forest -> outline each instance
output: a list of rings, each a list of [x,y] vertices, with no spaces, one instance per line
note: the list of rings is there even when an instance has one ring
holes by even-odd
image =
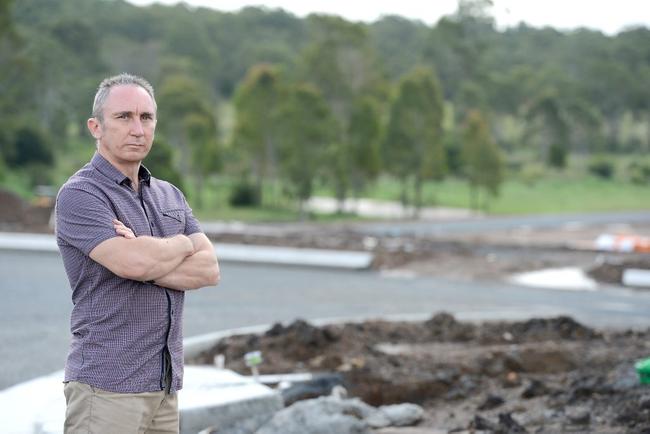
[[[158,124],[154,148],[144,164],[158,177],[179,184],[200,216],[274,219],[307,215],[303,205],[315,195],[337,198],[366,197],[395,200],[414,206],[447,206],[470,207],[500,213],[583,211],[644,208],[650,196],[650,28],[627,28],[612,36],[584,28],[567,31],[521,25],[503,30],[497,29],[488,0],[459,0],[457,11],[432,25],[388,15],[371,24],[349,21],[337,16],[314,14],[302,19],[280,9],[249,7],[233,14],[185,5],[137,7],[122,0],[0,0],[0,187],[30,200],[43,185],[55,190],[93,155],[94,146],[85,126],[98,83],[109,75],[124,72],[145,76],[156,90]]]

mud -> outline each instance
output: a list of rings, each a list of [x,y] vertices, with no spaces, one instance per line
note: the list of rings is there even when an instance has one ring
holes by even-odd
[[[650,331],[607,331],[588,328],[568,317],[536,318],[527,321],[470,323],[458,321],[450,314],[440,313],[423,322],[398,322],[376,321],[332,325],[317,327],[300,320],[288,325],[276,324],[264,334],[228,337],[190,362],[209,365],[217,354],[225,355],[227,368],[246,374],[251,374],[242,359],[247,351],[261,350],[264,358],[260,373],[323,372],[339,374],[349,394],[375,406],[405,402],[418,403],[426,408],[426,416],[419,427],[436,432],[523,432],[548,433],[571,432],[610,433],[650,433],[650,386],[640,385],[633,365],[636,360],[650,356]]]
[[[366,236],[346,226],[313,225],[292,230],[287,228],[274,234],[224,232],[209,234],[215,242],[289,246],[310,248],[370,251],[374,254],[373,269],[381,271],[400,271],[412,274],[441,277],[467,281],[506,280],[511,274],[548,268],[576,267],[587,271],[593,279],[605,284],[620,285],[623,268],[631,264],[638,268],[650,269],[650,261],[647,254],[615,252],[601,252],[594,249],[594,241],[599,234],[616,229],[606,225],[595,225],[579,229],[572,226],[557,229],[515,230],[492,231],[488,234],[474,235],[459,234],[422,237],[402,236]],[[649,225],[638,224],[626,226],[624,231],[641,234],[650,233]]]

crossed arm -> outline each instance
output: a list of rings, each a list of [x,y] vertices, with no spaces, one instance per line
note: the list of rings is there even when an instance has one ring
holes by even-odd
[[[203,233],[196,233],[188,236],[178,235],[168,238],[159,238],[144,236],[136,237],[131,230],[118,220],[114,220],[113,224],[118,237],[112,238],[101,243],[90,252],[90,257],[119,276],[128,279],[143,281],[153,281],[158,285],[172,289],[181,290],[194,289],[217,284],[220,277],[219,266],[211,242]]]

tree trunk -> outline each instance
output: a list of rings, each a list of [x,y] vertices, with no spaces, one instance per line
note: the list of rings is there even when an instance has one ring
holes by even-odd
[[[405,216],[408,206],[408,180],[405,176],[401,180],[401,190],[400,201],[403,209],[403,213],[402,217],[406,217]]]
[[[421,207],[422,209],[422,188],[423,182],[420,176],[416,176],[415,181],[415,186],[414,184],[415,190],[414,203],[413,216],[415,219],[419,218]]]
[[[204,176],[200,174],[195,175],[196,195],[196,207],[199,209],[203,209],[204,201],[203,202],[204,186]]]
[[[470,192],[469,197],[470,201],[469,205],[471,210],[478,210],[478,201],[479,197],[478,192],[478,188],[472,183],[470,183]]]

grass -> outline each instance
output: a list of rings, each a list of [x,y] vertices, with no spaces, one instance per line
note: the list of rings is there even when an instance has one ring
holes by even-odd
[[[634,158],[617,156],[611,158],[617,168],[614,179],[602,179],[587,174],[587,160],[572,156],[569,167],[563,171],[548,170],[531,162],[532,171],[520,168],[509,175],[503,184],[498,197],[489,199],[489,213],[498,215],[594,212],[650,209],[650,186],[631,183],[627,178],[626,168]],[[233,220],[253,222],[286,222],[299,220],[300,216],[296,202],[284,194],[280,185],[264,185],[264,207],[233,207],[228,204],[229,195],[238,180],[227,176],[215,176],[207,180],[201,205],[190,180],[185,179],[185,191],[197,217],[203,220]],[[466,181],[449,177],[442,182],[426,182],[423,188],[423,206],[434,206],[460,208],[469,208],[470,190]],[[74,157],[59,162],[54,169],[53,180],[57,187],[72,173],[84,164],[92,155],[93,149],[79,146]],[[395,179],[383,176],[365,190],[362,196],[380,200],[399,201],[401,186]],[[33,197],[28,173],[8,170],[0,186],[16,193],[28,200]],[[308,220],[325,222],[360,220],[360,218],[350,214],[336,215],[310,214]],[[320,185],[315,189],[314,196],[334,196],[330,188]],[[645,156],[636,159],[648,161]]]

